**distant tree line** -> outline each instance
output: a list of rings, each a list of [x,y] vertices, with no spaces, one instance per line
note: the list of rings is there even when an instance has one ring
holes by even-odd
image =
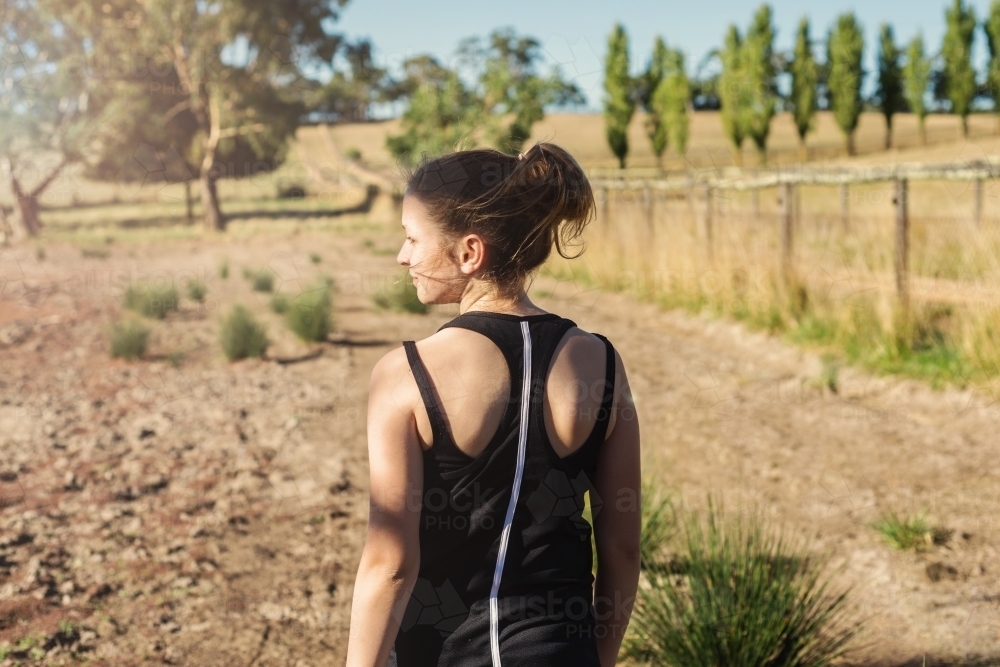
[[[627,128],[638,104],[645,110],[651,146],[660,166],[671,128],[685,139],[672,142],[679,156],[684,156],[688,123],[684,109],[717,108],[737,166],[742,164],[742,147],[748,138],[757,150],[760,164],[765,162],[771,120],[778,110],[790,111],[800,142],[801,159],[806,159],[806,138],[815,127],[815,113],[821,109],[830,110],[843,135],[846,153],[855,154],[854,134],[863,109],[881,111],[886,121],[885,148],[891,148],[893,116],[907,110],[916,116],[921,144],[926,142],[925,120],[930,99],[960,118],[962,137],[968,136],[968,119],[975,98],[990,98],[997,112],[1000,133],[1000,0],[994,0],[981,23],[964,0],[954,0],[945,12],[946,30],[939,53],[928,53],[921,34],[914,36],[906,46],[898,45],[891,25],[883,23],[879,30],[876,71],[868,73],[863,67],[865,48],[863,29],[852,11],[839,15],[821,43],[812,38],[810,22],[804,16],[799,23],[793,49],[785,54],[774,49],[775,30],[771,5],[761,4],[744,34],[735,24],[728,27],[722,47],[707,54],[689,83],[683,71],[675,75],[672,92],[665,87],[657,104],[650,98],[651,86],[661,81],[665,60],[683,65],[683,53],[671,49],[669,59],[661,37],[657,37],[645,72],[632,77],[628,65],[628,38],[623,25],[616,25],[609,36],[606,64],[604,110],[608,146],[623,168],[628,154]],[[978,30],[985,36],[990,58],[985,72],[977,74],[971,60],[972,45]],[[875,76],[875,92],[866,100],[861,94],[867,75]],[[784,76],[790,82],[786,92],[780,91],[777,81]],[[713,64],[717,70],[708,76],[702,73]],[[663,110],[668,107],[674,111],[667,118]]]
[[[331,30],[347,0],[308,0],[276,4],[263,0],[227,0],[223,4],[186,0],[110,0],[80,5],[69,13],[60,0],[23,0],[2,5],[0,30],[0,176],[11,185],[16,226],[29,236],[40,232],[40,198],[67,166],[80,163],[85,177],[133,183],[137,188],[184,182],[192,215],[191,183],[197,181],[204,225],[211,230],[225,230],[226,220],[216,189],[219,179],[247,177],[274,170],[286,159],[289,140],[304,121],[353,122],[368,120],[376,104],[403,106],[399,133],[387,138],[386,148],[398,161],[409,163],[470,144],[485,144],[515,155],[549,108],[586,103],[581,90],[555,66],[546,71],[539,41],[506,28],[461,42],[451,65],[425,53],[406,59],[397,73],[377,64],[370,40],[352,41]],[[995,0],[982,22],[962,0],[954,0],[945,13],[947,30],[939,52],[929,54],[920,35],[900,47],[889,24],[880,29],[876,72],[863,70],[863,30],[852,12],[839,16],[821,43],[814,40],[808,19],[801,19],[792,51],[776,51],[772,7],[761,4],[745,31],[731,24],[720,47],[700,62],[690,78],[684,53],[657,37],[643,73],[632,75],[626,29],[617,24],[609,35],[604,77],[604,114],[607,143],[623,168],[629,151],[627,130],[637,108],[644,110],[646,135],[659,166],[668,148],[683,158],[689,142],[691,110],[709,107],[721,108],[721,121],[738,163],[747,139],[765,161],[771,121],[778,110],[791,112],[803,149],[819,109],[830,109],[842,131],[847,152],[854,152],[854,133],[862,108],[877,108],[885,117],[888,148],[894,114],[909,110],[918,117],[921,138],[931,100],[960,117],[963,134],[976,96],[993,98],[1000,113],[1000,0]],[[990,57],[985,73],[976,73],[971,61],[972,43],[978,33],[985,34]],[[868,74],[878,78],[875,95],[863,100],[862,85]],[[327,71],[322,83],[312,74]],[[791,84],[779,89],[782,76]]]

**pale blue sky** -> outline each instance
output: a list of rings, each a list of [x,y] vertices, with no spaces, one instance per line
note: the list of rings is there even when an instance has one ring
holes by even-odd
[[[406,58],[426,51],[448,63],[460,39],[475,35],[484,37],[495,28],[511,25],[519,34],[538,38],[550,62],[561,62],[564,76],[575,81],[584,92],[590,109],[599,110],[602,98],[602,64],[608,35],[616,21],[624,24],[630,39],[630,60],[635,73],[644,68],[657,35],[662,35],[669,46],[684,49],[690,73],[710,50],[720,46],[729,23],[736,23],[743,32],[760,2],[743,0],[616,0],[505,0],[498,2],[446,0],[352,0],[342,10],[342,17],[335,29],[353,40],[365,36],[373,41],[378,62],[393,69]],[[866,71],[874,67],[877,36],[880,24],[886,20],[894,26],[897,42],[904,43],[921,31],[929,51],[937,53],[944,31],[944,12],[950,0],[830,0],[823,2],[800,0],[771,0],[777,30],[776,49],[790,50],[799,19],[808,14],[814,39],[822,39],[840,12],[854,11],[866,32]],[[986,46],[981,31],[976,32],[975,59],[980,67],[986,56]],[[981,21],[988,9],[990,0],[967,0]],[[874,77],[868,76],[866,88],[874,83]]]

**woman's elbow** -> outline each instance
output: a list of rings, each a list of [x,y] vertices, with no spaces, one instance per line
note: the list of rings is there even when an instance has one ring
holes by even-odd
[[[405,554],[391,555],[366,551],[362,559],[361,574],[370,581],[393,587],[406,587],[417,579],[419,571],[419,557]]]

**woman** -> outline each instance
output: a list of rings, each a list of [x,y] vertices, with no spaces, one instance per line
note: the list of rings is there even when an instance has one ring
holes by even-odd
[[[355,585],[347,663],[351,667],[448,665],[462,667],[612,667],[630,616],[639,574],[640,497],[639,428],[624,367],[610,342],[534,305],[526,295],[526,283],[555,247],[564,257],[564,245],[579,237],[595,210],[593,193],[582,169],[566,151],[550,143],[538,143],[517,158],[492,150],[461,151],[422,163],[408,178],[402,205],[402,224],[407,236],[396,260],[408,268],[421,303],[458,303],[460,314],[423,341],[408,341],[379,360],[372,372],[368,417],[371,493],[369,527]],[[591,529],[583,514],[587,492],[592,509],[597,558],[596,580],[592,572]]]

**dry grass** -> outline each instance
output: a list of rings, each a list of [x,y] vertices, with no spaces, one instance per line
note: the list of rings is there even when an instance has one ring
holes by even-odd
[[[979,228],[970,219],[963,193],[950,192],[948,184],[915,184],[912,190],[910,256],[912,307],[908,317],[901,317],[896,300],[894,264],[894,208],[887,186],[858,186],[852,198],[848,227],[842,225],[837,188],[802,188],[799,220],[794,229],[791,273],[786,276],[781,262],[780,211],[776,191],[761,192],[757,216],[749,193],[738,193],[712,199],[711,241],[705,221],[705,203],[702,197],[662,199],[654,203],[654,219],[648,220],[640,198],[616,194],[586,233],[587,249],[581,260],[553,259],[546,269],[561,277],[572,277],[606,288],[624,290],[664,305],[728,316],[805,344],[818,345],[871,368],[924,378],[934,383],[954,382],[963,385],[996,375],[1000,362],[1000,292],[995,288],[1000,275],[1000,225],[992,208]]]

